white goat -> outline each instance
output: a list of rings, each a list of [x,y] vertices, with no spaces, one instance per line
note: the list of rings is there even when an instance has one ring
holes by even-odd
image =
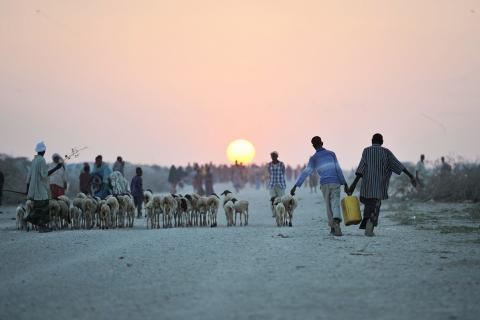
[[[235,217],[234,224],[236,225],[237,216],[237,212],[239,214],[240,222],[240,226],[246,226],[248,225],[249,211],[249,202],[246,200],[238,200],[234,198],[234,199],[231,200],[234,202],[235,206]],[[243,223],[242,220],[242,215],[243,217]]]
[[[224,207],[225,214],[227,222],[227,226],[233,226],[234,224],[233,218],[235,210],[235,206],[233,201],[230,200],[226,202],[223,207]]]
[[[16,209],[16,226],[17,230],[27,230],[27,224],[24,220],[26,217],[26,209],[24,205],[19,205]]]
[[[169,194],[170,195],[166,195],[163,199],[163,214],[164,212],[163,219],[163,228],[167,227],[169,228],[173,227],[172,223],[173,217],[176,212],[177,208],[177,202],[173,196]]]
[[[82,213],[81,209],[76,206],[71,205],[69,212],[70,210],[71,227],[73,229],[79,229],[81,226],[81,221]]]
[[[207,199],[207,203],[208,211],[210,226],[212,227],[216,227],[217,225],[217,215],[220,204],[220,198],[215,194],[211,194]]]
[[[108,229],[110,225],[112,219],[111,218],[111,208],[104,199],[100,204],[100,215],[99,213],[100,219],[100,228],[103,229]]]
[[[277,197],[274,201],[273,205],[275,212],[276,221],[277,227],[281,227],[284,225],[286,217],[286,209],[283,203],[280,198]]]
[[[165,218],[163,214],[164,199],[159,195],[154,195],[147,205],[147,213],[150,217],[149,219],[151,224],[151,228],[160,228],[160,215],[162,215],[164,219]],[[147,228],[148,226],[148,220],[147,222]]]

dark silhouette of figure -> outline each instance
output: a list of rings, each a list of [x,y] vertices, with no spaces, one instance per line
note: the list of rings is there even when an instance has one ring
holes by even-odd
[[[378,219],[382,200],[388,199],[388,191],[389,181],[393,172],[399,175],[403,172],[409,177],[413,186],[416,187],[416,182],[415,178],[392,153],[389,149],[382,147],[383,143],[383,136],[378,133],[372,136],[372,146],[368,147],[363,150],[362,157],[356,172],[356,177],[348,191],[348,194],[352,194],[359,180],[363,179],[360,192],[360,200],[364,205],[364,216],[359,229],[365,229],[365,236],[373,236],[374,227],[378,225]]]

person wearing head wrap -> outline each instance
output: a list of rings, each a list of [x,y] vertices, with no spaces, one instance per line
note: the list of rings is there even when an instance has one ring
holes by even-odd
[[[57,199],[59,196],[64,195],[67,187],[67,172],[61,157],[57,152],[52,155],[52,163],[50,168],[53,168],[60,164],[61,168],[54,172],[50,177],[50,190],[52,199]]]
[[[48,227],[49,219],[49,212],[48,208],[49,204],[48,183],[48,177],[61,168],[62,164],[58,164],[53,168],[49,170],[48,169],[44,156],[46,151],[46,146],[44,142],[40,142],[36,145],[35,150],[37,153],[32,161],[30,169],[27,176],[27,198],[33,202],[33,211],[26,217],[25,221],[33,224],[39,227],[39,231],[42,232],[51,231]]]

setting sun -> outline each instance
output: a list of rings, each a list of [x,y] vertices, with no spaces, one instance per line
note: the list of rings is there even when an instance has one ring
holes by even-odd
[[[247,164],[251,163],[255,156],[255,149],[252,143],[247,140],[242,139],[238,139],[231,142],[228,146],[226,151],[228,159],[232,163],[239,162],[237,163]]]

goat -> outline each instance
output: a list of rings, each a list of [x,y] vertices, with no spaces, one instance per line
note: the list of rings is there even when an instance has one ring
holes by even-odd
[[[281,227],[284,225],[286,217],[286,209],[282,201],[281,202],[281,198],[278,197],[274,199],[272,207],[273,206],[274,207],[276,220],[277,227]]]
[[[163,212],[164,200],[160,195],[155,195],[147,205],[148,208],[146,213],[150,215],[150,220],[151,228],[160,228],[160,215],[164,213]],[[148,220],[147,222],[147,228],[148,226]],[[164,220],[165,216],[163,215]]]
[[[81,209],[76,206],[74,206],[72,205],[69,210],[70,214],[71,226],[72,229],[79,229],[81,225],[81,221],[82,213]]]
[[[26,207],[23,205],[19,205],[16,209],[16,229],[19,230],[27,230],[27,224],[25,220],[24,220],[26,217]]]
[[[281,200],[286,210],[285,224],[286,226],[288,221],[288,226],[292,227],[293,219],[293,215],[294,211],[298,205],[298,202],[296,198],[295,198],[291,195],[286,195],[281,198]]]
[[[236,225],[237,216],[237,212],[239,214],[240,222],[240,226],[247,226],[248,224],[249,211],[248,213],[249,206],[249,202],[246,200],[238,200],[234,198],[230,201],[233,201],[235,206],[235,216],[234,225]],[[243,217],[243,224],[242,221],[242,215]]]
[[[170,228],[173,226],[172,223],[172,219],[177,209],[177,202],[173,196],[171,195],[166,195],[163,199],[163,214],[164,212],[163,221],[163,225],[164,229],[166,227]]]
[[[207,205],[209,214],[210,226],[212,227],[216,227],[217,225],[217,214],[220,203],[220,199],[219,196],[214,193],[207,198]]]
[[[233,201],[230,200],[226,202],[223,207],[225,212],[227,222],[227,226],[233,226],[233,217],[235,210],[235,206]]]

